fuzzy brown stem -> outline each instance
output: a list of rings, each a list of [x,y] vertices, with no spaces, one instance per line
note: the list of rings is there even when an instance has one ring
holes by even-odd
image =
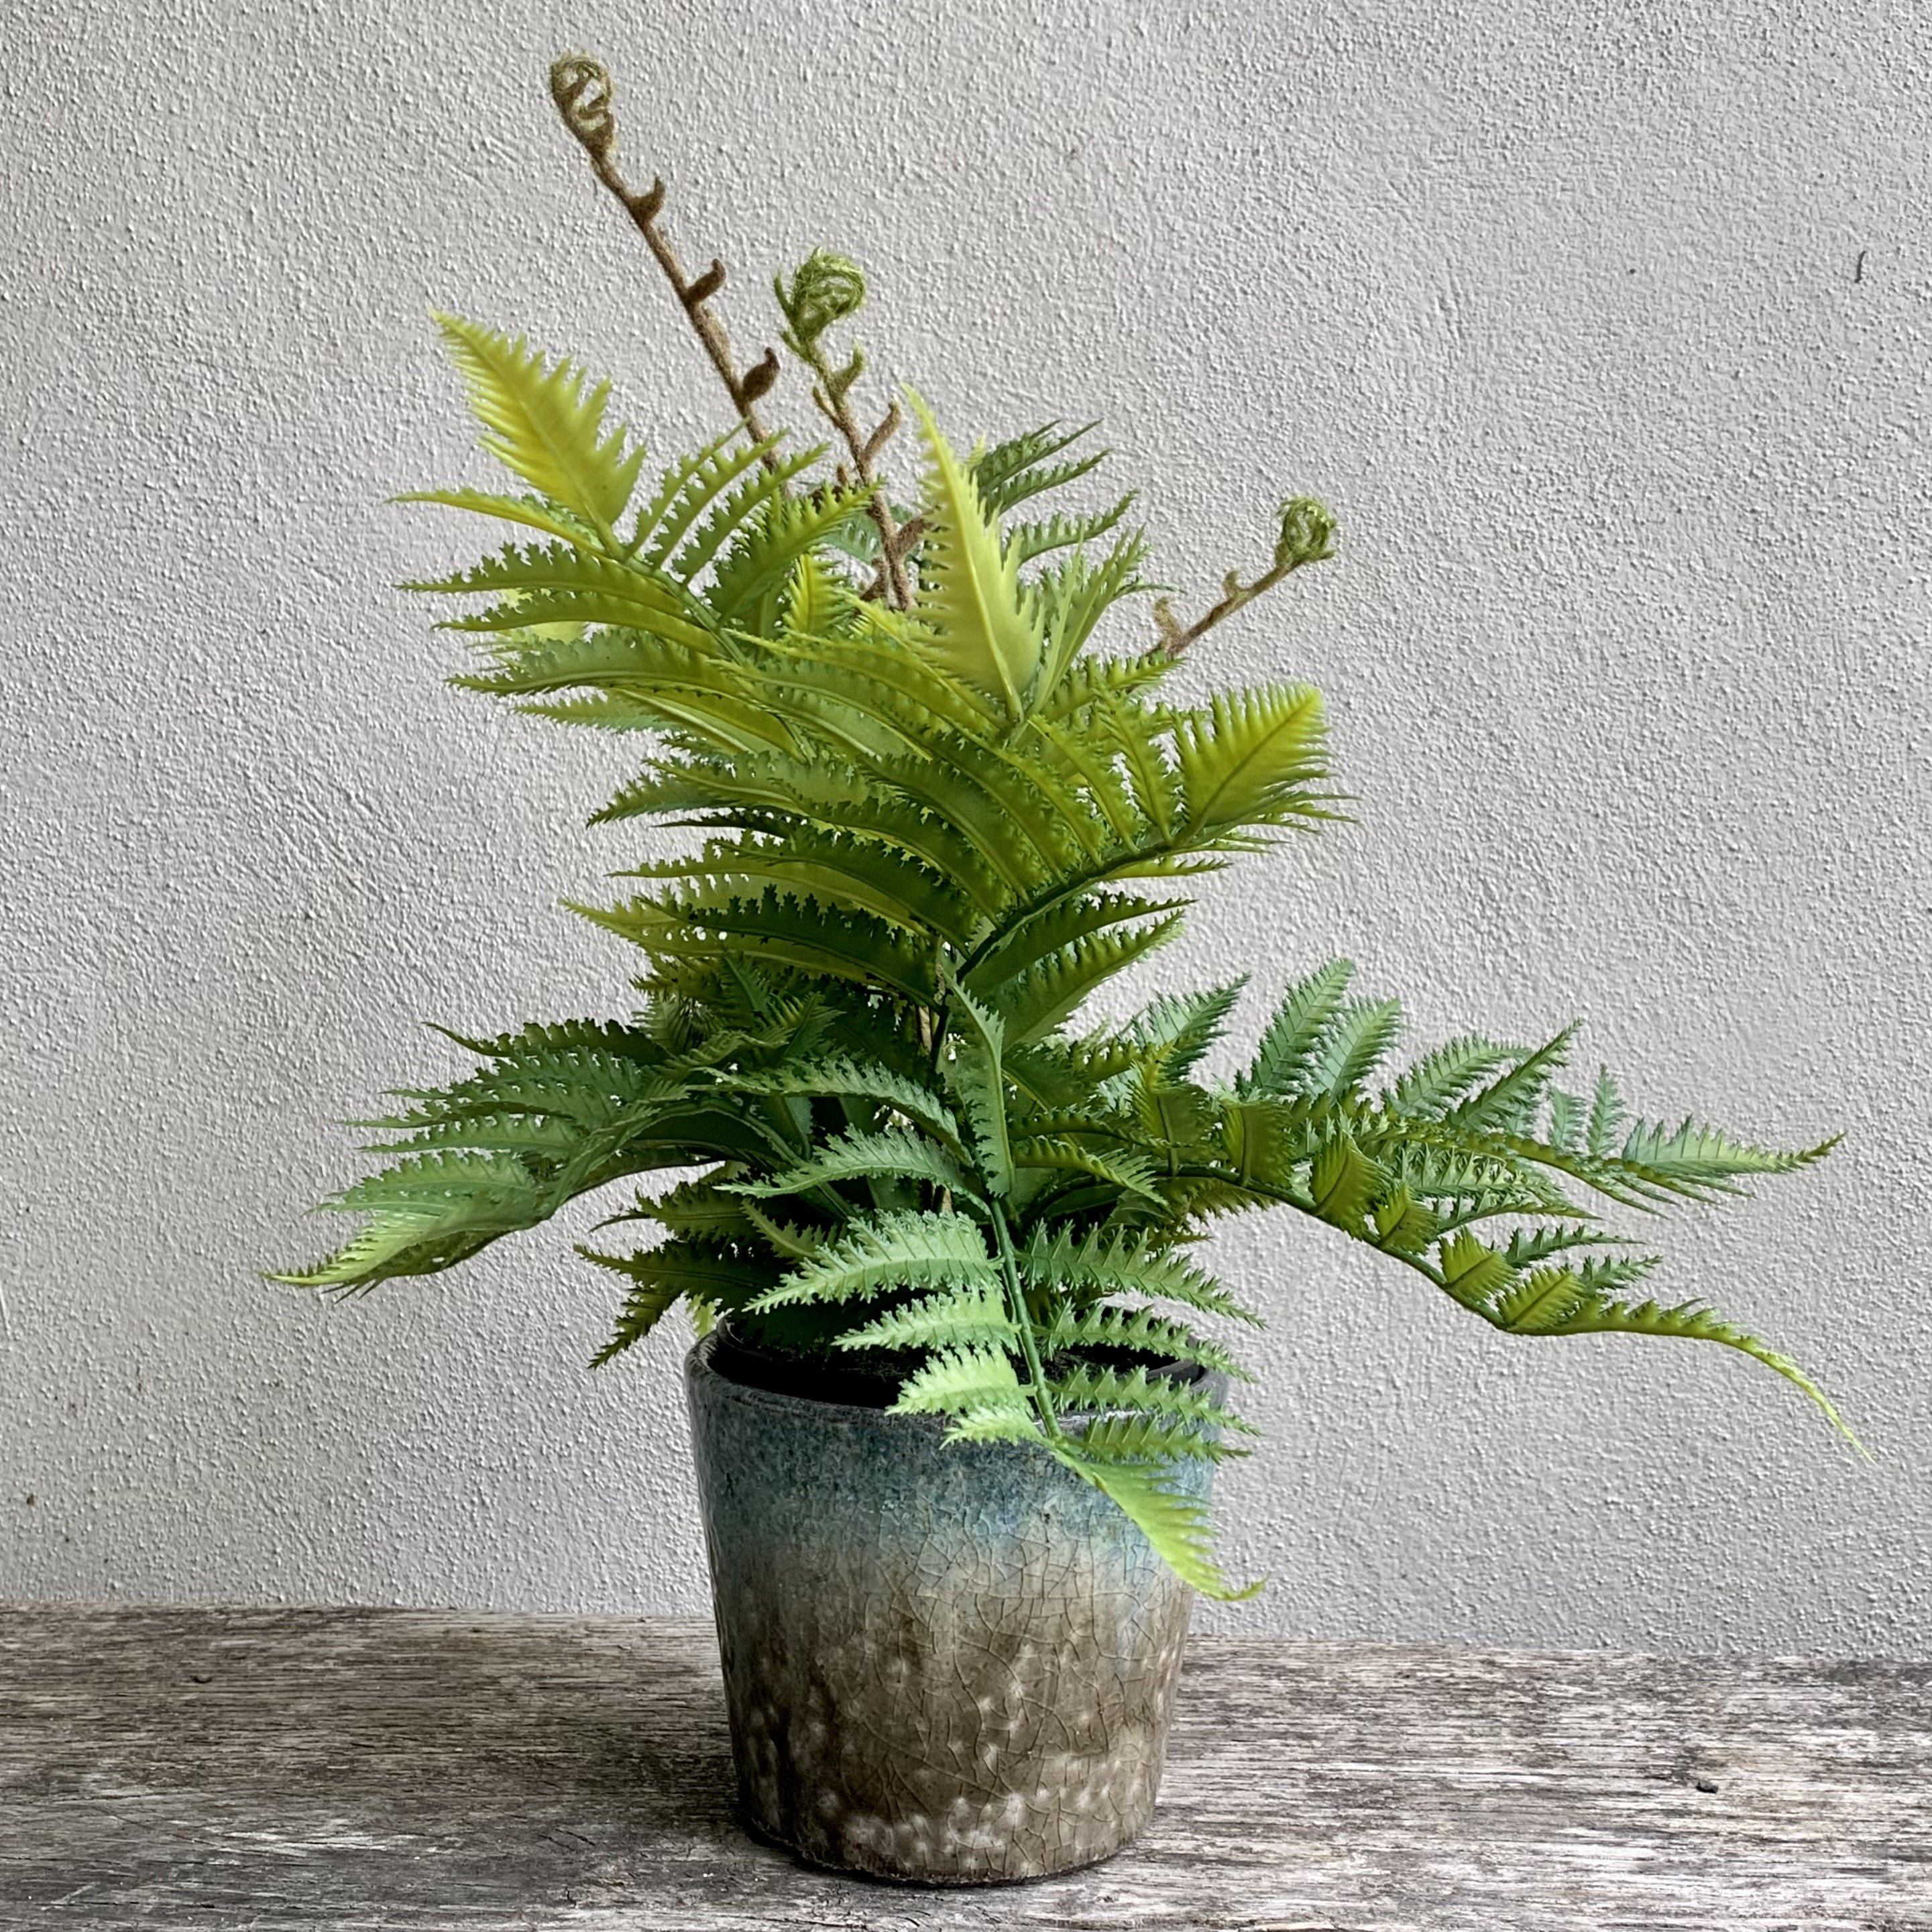
[[[882,550],[880,569],[866,596],[883,596],[889,589],[893,602],[901,609],[910,608],[912,596],[903,559],[911,545],[898,526],[883,488],[878,487],[873,469],[874,459],[898,427],[900,418],[896,401],[890,406],[886,416],[868,437],[862,435],[850,408],[848,389],[835,386],[827,370],[820,368],[819,384],[813,393],[815,403],[846,441],[859,481],[872,490],[869,511],[880,534]]]
[[[553,64],[549,77],[552,96],[566,128],[584,148],[600,182],[629,214],[664,273],[748,434],[761,445],[770,437],[757,406],[758,400],[772,388],[778,374],[777,356],[768,348],[760,361],[740,374],[725,329],[708,304],[724,283],[725,270],[716,260],[695,279],[688,277],[659,223],[667,191],[661,178],[642,193],[630,189],[614,164],[615,126],[611,110],[613,90],[608,73],[599,63],[583,56],[564,56]],[[761,459],[768,470],[780,467],[776,452],[766,448]]]

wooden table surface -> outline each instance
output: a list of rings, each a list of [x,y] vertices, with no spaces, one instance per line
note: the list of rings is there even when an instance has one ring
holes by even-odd
[[[1190,1647],[1162,1808],[1141,1843],[1106,1865],[1037,1885],[950,1892],[890,1886],[809,1871],[746,1838],[731,1820],[724,1715],[710,1628],[692,1622],[344,1610],[160,1609],[57,1605],[0,1608],[0,1928],[330,1928],[332,1932],[691,1932],[791,1928],[1202,1928],[1223,1932],[1594,1932],[1655,1927],[1724,1932],[1928,1932],[1932,1927],[1932,1663],[1664,1660],[1614,1653],[1524,1654],[1430,1646],[1197,1637]]]

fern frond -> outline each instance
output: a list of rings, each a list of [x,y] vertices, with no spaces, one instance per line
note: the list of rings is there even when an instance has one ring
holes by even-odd
[[[1205,710],[1180,713],[1173,733],[1189,823],[1196,829],[1274,823],[1284,817],[1318,818],[1326,814],[1310,788],[1326,776],[1325,726],[1320,696],[1310,686],[1275,685],[1217,695]]]
[[[1098,1234],[1082,1236],[1063,1230],[1051,1238],[1036,1234],[1018,1256],[1024,1280],[1037,1288],[1083,1299],[1095,1294],[1138,1296],[1173,1301],[1207,1312],[1261,1326],[1260,1318],[1234,1301],[1213,1278],[1180,1256],[1162,1251],[1157,1245]]]
[[[984,1007],[950,974],[946,985],[947,1002],[957,1016],[958,1048],[944,1069],[962,1117],[970,1127],[976,1162],[992,1195],[1003,1197],[1010,1193],[1015,1172],[1003,1059],[1006,1034],[1002,1018]]]
[[[742,624],[754,615],[761,600],[773,600],[792,583],[797,568],[839,529],[863,515],[871,492],[843,490],[828,486],[800,499],[782,498],[767,504],[751,526],[741,529],[731,547],[720,560],[705,598],[721,622]]]
[[[1311,1090],[1328,1092],[1340,1100],[1355,1094],[1390,1048],[1400,1027],[1401,1010],[1399,1001],[1357,1001],[1339,1010],[1324,1033],[1306,1078]]]
[[[308,1270],[274,1274],[269,1279],[292,1286],[358,1291],[400,1276],[436,1271],[469,1256],[501,1235],[534,1226],[554,1208],[528,1166],[513,1156],[486,1154],[435,1152],[410,1156],[340,1192],[324,1205],[330,1210],[368,1214],[370,1221],[351,1241]]]
[[[962,1166],[944,1148],[920,1133],[892,1129],[874,1132],[848,1132],[818,1148],[807,1159],[778,1171],[764,1180],[724,1184],[729,1191],[760,1200],[806,1192],[830,1183],[893,1180],[922,1182],[977,1202],[977,1192]]]
[[[1790,1172],[1822,1159],[1837,1143],[1834,1138],[1807,1149],[1787,1151],[1772,1150],[1732,1138],[1719,1130],[1687,1118],[1676,1130],[1640,1122],[1630,1129],[1616,1164],[1640,1169],[1684,1192],[1706,1194],[1738,1191],[1735,1184],[1739,1178]]]
[[[1506,1132],[1517,1131],[1538,1110],[1555,1074],[1562,1067],[1576,1029],[1572,1026],[1528,1054],[1520,1057],[1508,1072],[1449,1108],[1442,1117],[1446,1125],[1466,1132],[1479,1129]]]
[[[964,1346],[944,1350],[906,1380],[891,1412],[906,1414],[934,1413],[952,1417],[969,1426],[961,1432],[968,1439],[985,1440],[994,1436],[1028,1437],[1035,1432],[1032,1414],[1008,1356],[996,1348]]]
[[[1288,989],[1264,1034],[1256,1060],[1239,1085],[1242,1092],[1262,1096],[1285,1096],[1301,1091],[1307,1072],[1334,1018],[1340,1010],[1354,970],[1352,962],[1337,958]]]
[[[1120,524],[1136,500],[1130,492],[1103,511],[1082,514],[1057,514],[1050,518],[1008,526],[1004,533],[1004,545],[1020,568],[1053,551],[1081,546],[1112,531]]]
[[[1583,1138],[1584,1150],[1597,1157],[1607,1156],[1614,1151],[1615,1137],[1622,1126],[1624,1113],[1615,1082],[1607,1067],[1600,1068]]]
[[[928,457],[926,508],[928,529],[922,541],[920,584],[914,610],[922,624],[921,644],[934,662],[964,682],[998,695],[1011,716],[1018,717],[1039,664],[1042,642],[1039,620],[1020,586],[1016,562],[1001,553],[996,524],[920,398],[910,398],[924,437]]]
[[[754,1313],[796,1304],[868,1299],[894,1290],[979,1287],[1002,1292],[1004,1282],[976,1222],[950,1212],[886,1212],[854,1222],[842,1237],[802,1263],[748,1306]]]
[[[1523,1058],[1523,1050],[1502,1046],[1474,1034],[1456,1037],[1432,1050],[1401,1075],[1388,1094],[1386,1106],[1393,1114],[1436,1117],[1498,1068]]]
[[[1103,449],[1057,464],[1050,460],[1069,449],[1099,427],[1093,422],[1064,432],[1055,422],[1003,442],[976,457],[970,466],[973,481],[989,517],[999,517],[1034,496],[1070,483],[1091,472],[1105,460],[1108,452]]]
[[[776,452],[777,439],[739,440],[743,432],[740,424],[670,467],[662,476],[652,500],[640,508],[628,550],[647,568],[664,571],[689,534],[740,480]]]
[[[704,608],[676,584],[638,565],[562,544],[508,546],[475,566],[442,579],[407,582],[401,587],[416,591],[464,596],[498,594],[505,598],[477,614],[443,620],[443,628],[464,632],[520,633],[551,623],[604,624],[633,628],[703,653],[716,648],[716,634]]]
[[[1002,1011],[1009,1020],[1016,1046],[1024,1046],[1046,1035],[1079,1010],[1094,991],[1169,941],[1179,930],[1181,913],[1170,910],[1130,931],[1112,929],[1082,939],[1061,949],[1031,969],[1002,994]]]
[[[1226,1350],[1212,1341],[1197,1336],[1186,1326],[1144,1309],[1128,1309],[1101,1302],[1078,1310],[1066,1303],[1057,1306],[1041,1332],[1042,1354],[1048,1360],[1074,1347],[1098,1347],[1145,1353],[1156,1360],[1191,1362],[1236,1378],[1249,1378]]]
[[[626,448],[626,433],[620,424],[605,432],[603,419],[611,386],[606,381],[592,385],[581,369],[566,358],[549,362],[520,335],[513,339],[453,316],[440,314],[435,317],[454,361],[466,380],[472,410],[483,428],[483,446],[532,489],[583,518],[608,544],[632,494],[645,454],[640,444]]]
[[[925,1350],[928,1351],[998,1350],[1004,1362],[1006,1348],[1018,1348],[1018,1336],[1003,1294],[978,1286],[924,1296],[890,1310],[840,1336],[837,1346],[844,1349]],[[1006,1384],[1013,1385],[1010,1366],[1006,1371]]]
[[[901,1114],[956,1154],[961,1150],[961,1125],[949,1104],[928,1086],[878,1063],[858,1062],[841,1056],[752,1071],[736,1071],[721,1077],[719,1084],[734,1090],[775,1095],[864,1100]]]
[[[1131,1018],[1124,1030],[1124,1038],[1156,1053],[1164,1075],[1174,1078],[1191,1072],[1222,1035],[1248,980],[1246,975],[1192,994],[1161,994]]]
[[[1242,1600],[1256,1594],[1262,1586],[1258,1581],[1238,1589],[1232,1586],[1213,1557],[1211,1523],[1206,1504],[1198,1495],[1186,1488],[1169,1466],[1106,1462],[1082,1448],[1057,1447],[1054,1452],[1064,1465],[1100,1490],[1137,1525],[1158,1555],[1185,1581],[1205,1595],[1221,1600]]]
[[[1370,1208],[1387,1186],[1389,1176],[1375,1161],[1365,1155],[1345,1131],[1338,1132],[1316,1156],[1311,1166],[1309,1190],[1312,1210],[1322,1218],[1353,1234],[1364,1234]]]
[[[544,497],[524,495],[512,496],[461,488],[400,493],[389,500],[398,503],[427,503],[462,509],[542,531],[579,548],[602,548],[597,532],[586,522]]]
[[[770,1262],[735,1258],[676,1240],[628,1255],[612,1255],[580,1244],[574,1250],[584,1260],[624,1276],[631,1283],[610,1340],[592,1358],[591,1366],[602,1366],[644,1339],[680,1299],[686,1296],[711,1306],[737,1307],[770,1286],[776,1271]]]

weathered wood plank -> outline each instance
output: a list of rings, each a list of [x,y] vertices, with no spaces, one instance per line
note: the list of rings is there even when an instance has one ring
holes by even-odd
[[[967,1893],[897,1889],[808,1871],[742,1838],[730,1821],[722,1703],[710,1630],[693,1623],[377,1611],[207,1610],[53,1606],[0,1610],[0,1928],[327,1928],[346,1932],[748,1932],[748,1928],[904,1928],[904,1932],[1210,1928],[1224,1932],[1928,1932],[1932,1927],[1932,1664],[1761,1660],[1672,1661],[1613,1654],[1516,1654],[1433,1647],[1198,1639],[1191,1651],[1162,1808],[1142,1844],[1103,1868],[1034,1886]]]

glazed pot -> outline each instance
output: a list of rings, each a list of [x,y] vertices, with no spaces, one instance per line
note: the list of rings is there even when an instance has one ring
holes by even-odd
[[[686,1378],[742,1818],[753,1833],[814,1864],[927,1884],[971,1884],[1035,1878],[1105,1858],[1136,1835],[1155,1804],[1192,1594],[1155,1556],[1139,1531],[1100,1493],[1044,1455],[1014,1444],[943,1444],[940,1420],[758,1385],[739,1352],[714,1333],[690,1352]]]

